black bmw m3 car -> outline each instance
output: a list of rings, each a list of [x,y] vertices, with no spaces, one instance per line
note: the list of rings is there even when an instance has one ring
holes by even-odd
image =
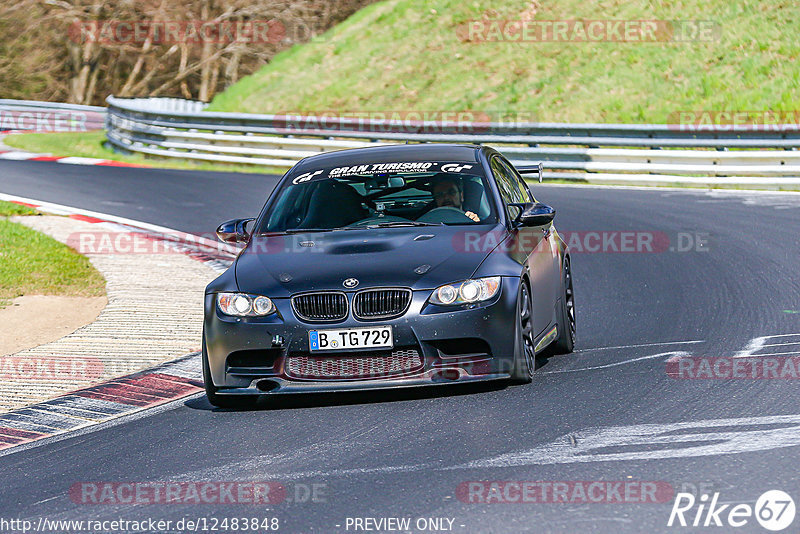
[[[575,338],[575,311],[569,251],[553,225],[555,210],[535,200],[519,172],[497,151],[483,146],[424,144],[354,149],[320,154],[302,160],[284,175],[257,218],[231,220],[216,230],[221,241],[245,244],[234,264],[206,288],[202,360],[206,393],[211,404],[223,407],[242,407],[260,395],[404,387],[491,380],[531,381],[539,353],[571,353]]]

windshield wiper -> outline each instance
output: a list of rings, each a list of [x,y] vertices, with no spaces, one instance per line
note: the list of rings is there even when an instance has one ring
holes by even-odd
[[[384,222],[365,226],[369,229],[376,228],[404,227],[441,226],[445,223],[432,223],[412,221],[392,221],[388,222]]]
[[[330,232],[341,228],[294,228],[292,229],[287,229],[276,233],[287,234],[310,233],[326,232]]]
[[[360,229],[359,227],[336,227],[332,228],[300,228],[288,229],[278,233],[285,234],[292,234],[315,233],[341,231]],[[365,227],[361,227],[362,230]]]
[[[298,228],[288,229],[278,232],[269,232],[258,235],[277,234],[293,234],[314,233],[340,231],[396,227],[410,227],[433,226],[441,226],[445,223],[431,223],[411,221],[391,221],[362,226],[335,227],[333,228]]]

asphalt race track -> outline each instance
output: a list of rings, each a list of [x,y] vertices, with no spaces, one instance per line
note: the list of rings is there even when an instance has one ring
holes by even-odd
[[[277,176],[238,173],[200,172],[161,169],[157,170],[125,167],[86,166],[41,162],[0,161],[0,191],[6,193],[116,215],[197,234],[213,232],[218,224],[234,210],[257,214],[277,182]],[[198,195],[196,191],[207,191],[209,195]],[[29,163],[41,163],[35,167]]]
[[[578,317],[577,353],[546,360],[530,386],[491,386],[290,399],[270,408],[239,412],[213,409],[202,395],[103,429],[0,455],[0,517],[8,518],[165,520],[243,518],[278,518],[282,532],[358,532],[354,518],[409,518],[431,531],[438,524],[455,532],[652,532],[709,530],[667,526],[675,493],[653,502],[618,502],[613,495],[598,503],[481,503],[464,491],[471,481],[652,482],[676,492],[719,494],[719,503],[754,505],[764,491],[778,489],[800,498],[800,381],[788,379],[689,379],[668,377],[666,359],[677,356],[800,354],[800,195],[723,193],[533,186],[536,198],[557,208],[556,227],[588,249],[607,239],[598,252],[572,250]],[[210,232],[223,220],[256,215],[276,180],[274,176],[78,166],[32,162],[0,162],[0,192],[94,210],[197,233]],[[157,482],[278,482],[286,491],[286,500],[272,504],[87,504],[73,489],[82,483],[138,483]],[[648,233],[658,245],[654,251],[614,252],[621,232]],[[711,531],[765,532],[751,516],[745,526]],[[694,521],[697,505],[685,517]],[[797,519],[788,531],[797,532]]]

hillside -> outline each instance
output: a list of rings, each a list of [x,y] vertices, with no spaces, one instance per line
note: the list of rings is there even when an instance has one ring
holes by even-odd
[[[516,112],[531,120],[575,122],[667,122],[671,114],[688,110],[796,110],[800,101],[800,24],[800,4],[795,0],[694,0],[650,2],[642,0],[568,0],[532,2],[505,0],[385,0],[362,9],[312,43],[294,47],[276,56],[270,64],[235,84],[213,99],[211,110],[271,113],[316,111],[321,112],[480,110],[492,117]],[[681,27],[683,41],[665,41],[664,33],[656,33],[657,42],[576,41],[572,33],[553,42],[498,42],[489,22],[502,20],[573,21],[703,21],[714,30],[693,41],[686,22]],[[478,20],[486,31],[469,31],[469,22]]]

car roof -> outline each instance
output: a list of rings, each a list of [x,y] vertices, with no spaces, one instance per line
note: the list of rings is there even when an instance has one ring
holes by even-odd
[[[300,161],[292,170],[297,172],[313,170],[323,167],[349,166],[362,164],[395,162],[400,161],[442,161],[465,162],[477,162],[479,153],[484,147],[476,145],[430,143],[418,144],[388,145],[333,151],[307,157]]]

